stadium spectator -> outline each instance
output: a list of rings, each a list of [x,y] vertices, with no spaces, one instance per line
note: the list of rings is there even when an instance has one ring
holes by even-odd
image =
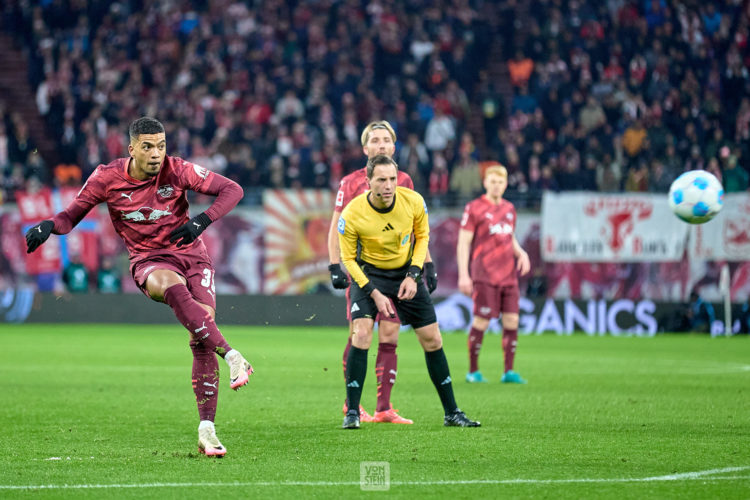
[[[360,418],[358,408],[367,368],[367,353],[371,343],[375,317],[379,314],[392,317],[398,314],[402,323],[413,327],[424,351],[429,375],[437,391],[444,410],[444,426],[479,427],[480,423],[469,419],[458,407],[455,400],[448,363],[442,347],[442,340],[429,290],[422,281],[422,271],[428,248],[429,230],[425,202],[419,194],[407,188],[397,185],[397,166],[389,155],[379,155],[368,160],[367,174],[370,190],[354,198],[342,212],[338,225],[341,260],[352,277],[351,291],[352,313],[354,335],[346,366],[346,386],[348,411],[341,426],[346,429],[360,428]],[[382,238],[383,227],[399,236],[395,238]],[[413,242],[410,246],[402,243],[411,238]]]
[[[200,2],[185,10],[174,4],[140,6],[138,2],[126,0],[111,8],[85,0],[65,11],[65,22],[59,22],[60,2],[20,3],[6,13],[5,25],[30,56],[29,78],[35,92],[37,105],[65,157],[67,163],[80,165],[85,179],[97,164],[125,153],[120,130],[133,116],[163,109],[166,127],[188,136],[177,150],[188,159],[193,136],[200,137],[207,158],[214,158],[223,130],[252,145],[250,152],[259,172],[270,172],[273,155],[268,152],[282,138],[282,175],[252,175],[246,180],[259,188],[282,184],[310,187],[322,181],[311,155],[317,152],[332,174],[332,183],[359,167],[355,154],[338,175],[331,162],[357,143],[359,129],[374,117],[402,115],[393,121],[402,137],[415,132],[431,151],[443,150],[452,172],[456,143],[424,134],[438,107],[451,118],[454,138],[470,127],[466,103],[483,112],[485,142],[477,135],[480,158],[497,157],[496,129],[525,132],[536,105],[543,108],[543,137],[555,137],[544,146],[552,154],[572,141],[585,159],[590,151],[580,136],[601,117],[581,109],[599,104],[607,123],[594,129],[601,148],[613,155],[613,144],[634,119],[642,120],[648,141],[628,131],[623,171],[645,158],[650,169],[654,159],[662,159],[667,169],[704,168],[715,154],[711,142],[720,130],[728,147],[742,149],[737,166],[748,171],[750,154],[750,86],[748,30],[750,10],[737,0],[718,0],[701,7],[682,0],[605,3],[594,0],[564,0],[526,4],[449,0],[440,8],[429,8],[429,16],[413,15],[426,5],[392,2],[368,9],[368,2],[352,2],[313,12],[306,3],[275,1],[260,9],[239,3]],[[488,39],[504,38],[503,47],[514,59],[489,60]],[[311,142],[286,143],[296,121],[305,120]],[[498,91],[508,84],[516,110],[506,118]],[[507,83],[487,77],[508,64]],[[8,140],[15,143],[17,120],[8,120]],[[513,29],[513,22],[526,8],[523,29]],[[299,174],[285,175],[291,158]],[[530,154],[521,151],[520,165],[527,165]],[[37,170],[35,174],[47,183],[52,177]],[[675,146],[673,157],[664,152]],[[690,150],[697,145],[699,159]]]
[[[97,290],[101,293],[108,293],[106,294],[118,293],[122,291],[122,287],[121,278],[119,273],[116,269],[112,257],[103,257],[97,273]]]
[[[750,179],[747,171],[743,168],[738,166],[736,156],[732,155],[727,159],[726,167],[723,171],[722,183],[726,193],[747,191],[750,186]]]
[[[501,316],[503,330],[502,346],[504,353],[504,371],[500,382],[522,384],[527,382],[513,369],[518,335],[520,292],[517,273],[524,275],[530,271],[529,257],[515,238],[516,213],[513,204],[502,198],[507,186],[508,173],[505,167],[498,164],[485,169],[483,184],[487,193],[466,205],[461,223],[456,251],[459,275],[457,288],[466,295],[471,296],[474,304],[473,317],[468,343],[469,359],[469,371],[466,376],[467,382],[487,382],[479,370],[478,358],[484,335],[491,318]]]
[[[208,225],[229,212],[242,196],[242,189],[232,181],[176,157],[166,156],[166,134],[163,124],[152,118],[144,117],[136,120],[129,126],[129,157],[116,160],[107,165],[100,165],[69,206],[50,220],[45,220],[29,229],[26,235],[28,254],[34,251],[53,234],[67,234],[99,203],[106,201],[115,231],[121,237],[129,251],[133,278],[144,294],[153,300],[166,303],[190,333],[193,356],[192,380],[200,419],[198,444],[200,451],[208,456],[224,456],[226,450],[216,436],[214,422],[218,397],[218,355],[225,359],[230,369],[230,387],[235,390],[247,384],[252,367],[239,352],[231,348],[214,322],[216,301],[213,279],[215,273],[200,235]],[[206,211],[188,219],[187,190],[214,195],[217,199]],[[162,223],[156,226],[151,222],[161,219]]]
[[[690,295],[688,314],[691,332],[710,333],[715,316],[713,305],[705,301],[696,290],[693,290]]]
[[[73,253],[70,257],[70,261],[63,270],[62,276],[62,280],[69,292],[74,293],[87,293],[89,290],[89,272],[81,261],[80,259],[80,255]]]
[[[510,79],[512,84],[517,87],[522,87],[528,82],[534,69],[534,62],[531,58],[524,56],[523,51],[519,49],[515,53],[514,58],[508,61],[508,68],[510,75]]]

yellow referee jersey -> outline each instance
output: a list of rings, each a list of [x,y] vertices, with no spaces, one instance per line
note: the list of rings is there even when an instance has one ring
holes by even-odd
[[[422,268],[427,253],[429,238],[429,229],[426,205],[421,195],[413,190],[399,186],[396,190],[394,203],[388,209],[377,209],[372,206],[367,197],[370,190],[354,198],[344,209],[338,222],[338,229],[342,261],[350,274],[360,287],[364,287],[369,281],[357,262],[357,242],[361,245],[360,259],[380,269],[395,269],[405,266],[411,260],[411,264]],[[412,232],[415,240],[413,250],[411,244]]]

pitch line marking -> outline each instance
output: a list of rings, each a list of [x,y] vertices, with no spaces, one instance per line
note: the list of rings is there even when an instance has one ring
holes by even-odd
[[[706,481],[741,480],[750,480],[750,476],[714,476],[718,474],[750,470],[750,466],[741,466],[684,473],[640,478],[583,478],[561,479],[542,479],[470,480],[414,481],[391,481],[391,486],[427,486],[450,485],[492,485],[515,484],[557,484],[580,483],[629,483],[667,481],[685,481],[702,480]],[[313,487],[360,486],[359,481],[340,482],[314,481],[292,481],[270,482],[258,481],[260,482],[215,482],[193,483],[153,483],[131,484],[86,484],[32,485],[0,485],[0,490],[95,489],[162,488],[216,487],[235,487],[240,486],[249,487],[308,486]]]

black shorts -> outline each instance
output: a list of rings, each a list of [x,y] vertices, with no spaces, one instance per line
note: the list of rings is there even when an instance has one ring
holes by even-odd
[[[398,300],[398,292],[401,284],[405,278],[408,266],[402,268],[390,270],[379,269],[367,263],[359,264],[374,287],[382,293],[393,300],[402,324],[411,326],[415,329],[435,323],[437,320],[433,303],[428,290],[421,279],[417,283],[417,294],[410,300]],[[374,320],[378,313],[374,300],[368,295],[353,281],[351,285],[352,319],[365,318],[370,318]]]

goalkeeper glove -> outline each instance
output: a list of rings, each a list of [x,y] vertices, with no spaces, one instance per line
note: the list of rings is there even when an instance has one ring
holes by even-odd
[[[330,264],[328,267],[330,274],[331,282],[334,288],[339,289],[344,289],[348,287],[349,283],[348,279],[346,275],[341,268],[340,264]]]
[[[169,240],[173,243],[177,240],[177,248],[194,242],[199,236],[212,222],[210,218],[204,212],[192,218],[186,223],[171,232]]]
[[[54,227],[54,222],[51,220],[44,220],[27,231],[25,236],[27,244],[27,253],[31,253],[33,252],[48,239]]]
[[[433,262],[425,262],[424,265],[424,275],[428,289],[430,294],[437,288],[438,282],[438,276]]]

